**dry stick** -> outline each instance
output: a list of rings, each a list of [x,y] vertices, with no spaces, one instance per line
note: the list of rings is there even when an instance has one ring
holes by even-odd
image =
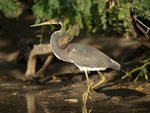
[[[145,76],[146,81],[148,81],[148,75],[146,73]]]
[[[53,59],[54,58],[54,54],[52,53],[51,53],[46,60],[43,66],[42,65],[42,69],[41,67],[40,70],[36,73],[33,75],[33,78],[39,77],[43,77],[44,75],[44,73],[50,63]]]
[[[36,66],[37,56],[39,55],[50,54],[52,52],[51,45],[49,44],[41,44],[43,45],[34,46],[34,47],[31,52],[28,60],[27,69],[25,75],[26,77],[31,76],[32,77],[35,73]],[[33,78],[29,78],[27,79],[31,79]]]
[[[140,37],[137,33],[134,27],[133,28],[133,21],[131,15],[127,16],[126,14],[126,18],[128,22],[132,25],[132,27],[129,27],[129,29],[135,39],[141,44],[149,48],[150,48],[150,44],[142,40],[143,39],[138,37]],[[130,9],[133,13],[133,7],[131,6],[129,6]],[[146,34],[145,36],[149,39],[149,36],[148,38]],[[143,24],[140,20],[140,23],[142,23],[142,26]],[[139,29],[141,30],[140,27]],[[137,24],[138,24],[138,23],[137,22]],[[145,24],[145,26],[146,26],[146,25]],[[138,27],[138,26],[137,25],[137,27]],[[143,31],[143,33],[144,33],[144,32]]]
[[[138,38],[137,41],[141,43],[143,45],[149,48],[150,48],[150,44],[144,41],[143,38]],[[145,36],[149,39],[149,36],[147,34],[140,25],[136,22],[136,26],[142,31]]]
[[[135,39],[136,39],[136,41],[139,36],[136,31],[134,27],[133,26],[133,21],[131,15],[128,16],[126,13],[126,20],[130,23],[131,27],[129,27],[129,29]],[[131,6],[130,9],[132,8]]]
[[[148,32],[145,32],[143,28],[136,22],[137,21],[149,30],[149,28],[136,18],[136,15],[133,16],[133,17],[136,23],[137,27],[141,30],[148,40],[150,41],[150,39],[147,33]]]
[[[150,40],[149,36],[147,34],[150,29],[150,28],[146,26],[146,25],[141,22],[140,20],[137,19],[137,15],[135,15],[133,17],[135,21],[137,21],[145,27],[147,28],[147,32],[146,32],[142,28],[139,29],[142,30],[143,33],[144,33],[148,40]],[[140,27],[141,27],[141,26]]]
[[[136,15],[134,16],[133,17],[136,23],[136,26],[141,30],[148,40],[150,40],[149,35],[148,37],[147,31],[146,33],[143,29],[136,21],[140,22],[140,24],[141,24],[149,30],[150,28],[149,28],[136,18]],[[150,44],[144,41],[143,40],[142,38],[138,38],[137,41],[141,43],[143,45],[149,48],[150,48]]]
[[[143,40],[142,38],[138,38],[137,41],[141,43],[143,45],[149,48],[150,48],[150,44],[144,41]]]
[[[33,80],[31,79],[36,78],[44,75],[44,72],[52,60],[53,58],[52,49],[50,44],[44,44],[35,46],[34,47],[30,54],[27,66],[27,69],[25,75],[27,79],[28,77],[28,80]],[[71,41],[70,38],[75,36],[76,31],[77,29],[77,25],[75,25],[71,28],[70,32],[71,31],[70,33],[66,33],[58,42],[58,45],[63,48]],[[35,73],[36,66],[37,56],[39,55],[43,55],[46,54],[50,54],[42,67],[39,71]]]
[[[138,37],[140,37],[137,33],[134,27],[133,28],[133,24],[132,18],[133,17],[129,16],[125,18],[127,19],[127,20],[132,26],[132,27],[129,28],[131,33],[132,33],[133,37],[141,44],[149,48],[150,48],[150,45],[146,42],[142,40],[144,39],[140,38]]]
[[[138,75],[135,79],[134,81],[135,83],[138,79],[140,75],[139,73]]]

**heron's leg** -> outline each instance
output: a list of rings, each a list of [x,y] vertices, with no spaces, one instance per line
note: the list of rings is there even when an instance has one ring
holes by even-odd
[[[89,78],[86,70],[85,73],[86,76],[88,89],[87,90],[83,95],[83,103],[86,104],[86,103],[90,89],[91,85],[90,84]]]
[[[88,111],[87,112],[87,108],[85,104],[82,106],[82,113],[91,113],[92,111],[92,109],[91,109]]]
[[[102,80],[96,84],[91,88],[91,90],[95,88],[95,87],[99,85],[105,81],[105,77],[98,71],[97,72],[101,75],[102,79]]]

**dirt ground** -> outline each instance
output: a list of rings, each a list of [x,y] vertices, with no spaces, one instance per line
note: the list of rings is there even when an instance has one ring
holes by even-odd
[[[45,77],[38,79],[33,82],[24,82],[24,74],[26,70],[27,63],[22,61],[16,61],[17,57],[19,53],[19,49],[10,38],[4,30],[0,26],[0,113],[13,113],[11,112],[20,113],[74,113],[100,113],[98,112],[107,113],[117,113],[121,112],[138,113],[146,113],[150,112],[150,85],[149,81],[145,82],[145,78],[141,76],[135,84],[133,81],[137,75],[132,77],[128,77],[122,81],[121,77],[125,74],[121,71],[116,71],[109,69],[101,73],[107,78],[105,82],[96,88],[96,90],[90,92],[90,97],[93,99],[88,99],[86,107],[82,104],[82,95],[87,89],[86,83],[86,79],[84,73],[79,71],[75,65],[60,61],[55,58],[53,62],[49,66],[45,73]],[[121,34],[116,33],[110,26],[105,31],[99,30],[95,33],[91,33],[91,36],[86,36],[86,33],[84,31],[78,36],[74,38],[72,42],[76,42],[91,45],[97,45],[103,47],[102,51],[114,59],[121,64],[122,70],[129,70],[141,64],[137,61],[144,59],[149,55],[149,51],[132,38],[132,36],[128,39]],[[39,39],[37,36],[40,32],[41,27],[30,28],[30,25],[34,24],[35,18],[29,11],[25,11],[19,18],[19,20],[14,19],[10,18],[9,20],[21,33],[27,40],[33,39],[35,41],[34,45],[39,44]],[[93,85],[102,79],[99,76],[96,72],[89,73],[91,85]],[[49,39],[51,31],[45,29],[44,34],[43,43],[49,43]],[[39,56],[39,59],[37,63],[37,69],[41,67],[46,56]],[[148,77],[150,76],[148,72]]]

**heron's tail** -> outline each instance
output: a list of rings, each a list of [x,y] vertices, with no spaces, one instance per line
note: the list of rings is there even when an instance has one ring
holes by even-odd
[[[117,62],[115,60],[111,59],[112,65],[111,63],[111,68],[115,70],[120,70],[121,69],[121,65]]]

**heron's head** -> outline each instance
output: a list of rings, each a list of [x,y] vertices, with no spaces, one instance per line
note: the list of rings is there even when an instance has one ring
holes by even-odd
[[[33,27],[45,25],[58,24],[62,24],[63,23],[63,19],[54,18],[49,21],[37,24],[29,26],[32,27]]]

